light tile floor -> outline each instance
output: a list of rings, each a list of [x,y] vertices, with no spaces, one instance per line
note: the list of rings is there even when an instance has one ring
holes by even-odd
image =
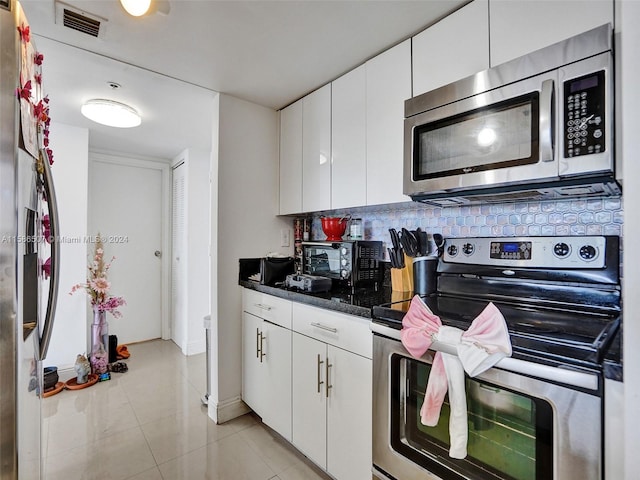
[[[289,444],[261,423],[257,416],[250,414],[217,426],[209,417],[200,399],[206,390],[205,354],[185,357],[173,342],[157,340],[128,346],[131,356],[126,362],[129,368],[127,373],[112,373],[112,379],[81,390],[66,390],[43,400],[43,440],[45,480],[125,480],[169,480],[192,479],[223,480],[325,480],[330,479]]]

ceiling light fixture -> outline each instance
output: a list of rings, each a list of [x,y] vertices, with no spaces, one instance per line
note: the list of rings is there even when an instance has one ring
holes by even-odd
[[[131,15],[137,17],[144,15],[149,9],[152,0],[119,0],[124,9]]]
[[[131,107],[125,104],[111,100],[105,99],[93,99],[86,102],[81,108],[81,112],[84,116],[93,121],[108,126],[122,128],[129,128],[141,125],[141,117],[137,111]]]

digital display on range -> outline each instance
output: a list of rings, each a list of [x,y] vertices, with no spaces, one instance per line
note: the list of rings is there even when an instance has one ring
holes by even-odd
[[[532,260],[532,242],[526,241],[524,242],[491,242],[490,253],[490,258],[494,259],[517,260]]]

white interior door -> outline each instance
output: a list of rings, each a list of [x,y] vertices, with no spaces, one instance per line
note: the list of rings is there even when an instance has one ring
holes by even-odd
[[[130,343],[162,337],[163,313],[163,264],[162,260],[163,238],[163,177],[165,170],[161,164],[93,155],[91,159],[89,170],[89,235],[94,236],[100,233],[104,240],[105,259],[115,258],[108,274],[112,295],[123,295],[128,304],[121,309],[122,319],[108,315],[109,333],[117,335],[119,343]],[[88,245],[88,253],[93,254],[93,245]]]
[[[185,207],[186,181],[185,173],[186,167],[183,162],[173,168],[172,177],[172,240],[171,271],[171,339],[185,352],[187,339],[186,302],[186,284],[187,280],[185,246],[186,242]]]

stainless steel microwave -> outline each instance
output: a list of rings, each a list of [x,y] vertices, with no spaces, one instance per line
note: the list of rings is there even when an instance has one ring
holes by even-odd
[[[621,189],[615,178],[614,135],[614,75],[611,25],[603,26],[406,101],[405,107],[404,192],[415,200],[443,205],[501,201],[512,199],[580,197],[620,195]]]

